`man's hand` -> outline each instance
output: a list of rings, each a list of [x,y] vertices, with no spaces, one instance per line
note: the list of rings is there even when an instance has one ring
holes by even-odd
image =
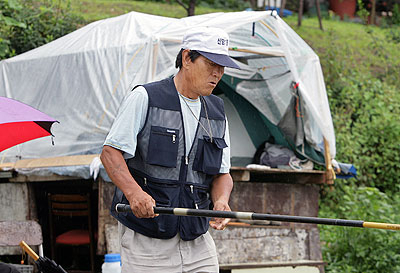
[[[214,210],[225,211],[231,211],[231,210],[228,204],[230,195],[233,185],[233,181],[229,173],[220,174],[215,176],[212,183],[211,194],[211,198],[213,202],[214,206]],[[223,230],[229,222],[230,220],[229,218],[225,219],[226,218],[215,218],[215,222],[210,224],[211,227],[218,230]]]
[[[135,191],[127,196],[127,198],[130,204],[130,206],[134,215],[139,218],[152,218],[158,216],[158,214],[154,214],[154,212],[153,208],[156,204],[154,199],[140,188]]]
[[[100,157],[103,164],[109,176],[113,182],[124,194],[128,200],[133,213],[136,217],[141,218],[150,218],[158,216],[154,212],[153,208],[155,205],[155,201],[150,195],[143,191],[141,187],[137,183],[130,173],[123,157],[122,152],[110,146],[105,145],[103,149],[102,153]]]
[[[215,229],[218,230],[224,230],[227,224],[229,223],[230,219],[231,218],[214,218],[215,221],[210,223],[210,226]],[[227,203],[223,201],[216,201],[214,204],[214,209],[212,210],[225,211],[231,211],[230,207],[229,207],[228,203]]]

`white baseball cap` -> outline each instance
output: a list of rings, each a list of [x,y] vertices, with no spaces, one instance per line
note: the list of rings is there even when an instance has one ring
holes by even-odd
[[[195,27],[187,30],[183,37],[182,48],[185,49],[195,50],[208,59],[215,63],[225,67],[229,67],[233,68],[240,69],[238,65],[232,60],[228,53],[229,47],[229,36],[223,29],[212,27]]]

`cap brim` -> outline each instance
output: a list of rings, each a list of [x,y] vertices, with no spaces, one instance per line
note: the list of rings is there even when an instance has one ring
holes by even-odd
[[[198,54],[199,53],[206,58],[215,63],[222,66],[227,67],[238,69],[240,69],[240,68],[229,56],[221,54],[211,53],[197,50]]]

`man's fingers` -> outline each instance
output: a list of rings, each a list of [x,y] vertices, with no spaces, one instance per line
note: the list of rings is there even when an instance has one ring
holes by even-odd
[[[152,218],[156,216],[154,213],[155,200],[149,195],[146,192],[142,191],[141,193],[136,196],[136,198],[130,200],[132,211],[135,216],[139,218]]]
[[[210,224],[211,227],[217,230],[224,230],[229,222],[230,222],[231,219],[229,218],[215,218],[215,221],[211,223]]]
[[[136,217],[141,218],[151,218],[156,216],[154,213],[153,207],[154,202],[150,200],[149,201],[145,203],[134,204],[130,207],[132,207],[132,211]]]

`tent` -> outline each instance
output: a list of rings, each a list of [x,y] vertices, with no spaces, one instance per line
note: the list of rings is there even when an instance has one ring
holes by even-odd
[[[165,78],[176,73],[175,62],[184,31],[193,26],[216,26],[224,29],[230,34],[230,52],[242,70],[225,69],[225,74],[214,93],[223,97],[230,126],[231,144],[231,153],[233,164],[242,165],[249,163],[259,145],[272,137],[276,143],[289,147],[302,157],[324,164],[324,140],[329,143],[331,158],[335,157],[335,136],[319,58],[313,51],[280,17],[270,11],[250,12],[245,11],[232,13],[215,13],[178,19],[156,16],[133,12],[120,16],[94,22],[54,41],[25,53],[0,62],[0,95],[12,98],[28,104],[57,119],[60,123],[53,126],[54,146],[50,145],[51,140],[45,138],[31,141],[6,150],[0,153],[0,162],[10,162],[18,159],[97,154],[101,152],[102,144],[115,117],[121,102],[134,86]]]

